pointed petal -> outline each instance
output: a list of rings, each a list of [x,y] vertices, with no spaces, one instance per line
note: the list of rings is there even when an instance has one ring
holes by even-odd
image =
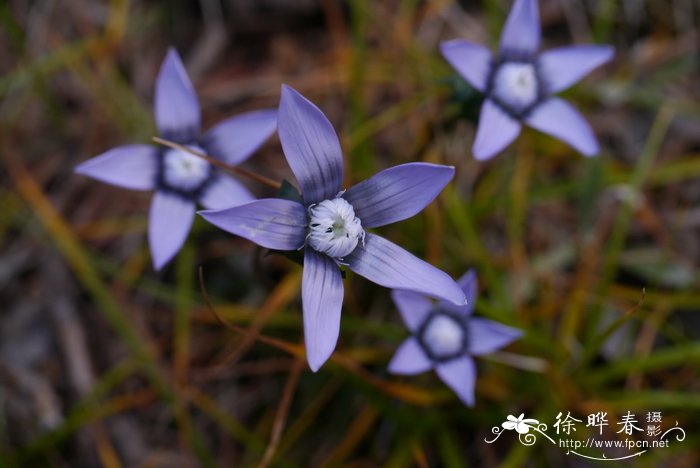
[[[585,156],[593,156],[599,153],[599,146],[591,128],[581,114],[569,104],[560,98],[552,97],[535,108],[526,119],[526,123],[536,129],[549,134],[569,144]]]
[[[471,318],[468,323],[468,341],[469,353],[473,355],[480,355],[490,353],[502,348],[521,337],[523,332],[515,328],[503,325],[497,322],[481,318]]]
[[[283,84],[278,116],[278,131],[285,156],[300,185],[305,202],[311,204],[332,198],[340,191],[343,175],[343,161],[341,147],[333,127],[321,110],[291,87]]]
[[[440,301],[439,308],[449,311],[458,316],[469,316],[473,312],[477,296],[478,286],[476,275],[474,270],[468,270],[457,282],[457,283],[465,294],[467,301],[467,305],[457,305],[447,301]]]
[[[464,356],[443,363],[437,366],[436,371],[441,380],[451,388],[459,397],[463,402],[469,406],[474,406],[474,391],[476,380],[476,367],[473,359],[468,356]]]
[[[307,216],[306,209],[300,204],[286,199],[261,199],[243,205],[221,210],[210,210],[197,212],[207,221],[228,232],[245,238],[263,247],[279,250],[295,250],[304,245],[306,220]]]
[[[355,250],[348,256],[344,260],[352,271],[382,286],[393,289],[403,289],[428,295],[432,297],[442,298],[460,304],[465,304],[465,296],[459,287],[449,275],[427,263],[419,259],[402,248],[383,238],[370,233],[366,233],[364,245],[359,244]]]
[[[515,0],[508,17],[501,36],[500,49],[502,55],[521,57],[531,57],[539,50],[541,32],[537,0]]]
[[[399,290],[392,290],[391,295],[393,301],[400,313],[405,324],[410,331],[415,332],[425,320],[433,307],[433,303],[427,298],[420,294],[411,291]]]
[[[562,91],[575,83],[595,68],[609,61],[614,56],[614,48],[610,46],[581,45],[559,48],[547,51],[541,54],[538,59],[538,65],[548,93],[552,94]]]
[[[440,49],[443,56],[461,76],[467,80],[473,87],[480,91],[486,90],[488,79],[492,65],[492,54],[486,47],[463,40],[456,39],[440,43]]]
[[[241,205],[252,201],[255,199],[246,187],[229,175],[219,172],[216,177],[204,191],[200,198],[199,203],[209,210],[218,210]]]
[[[185,242],[193,221],[195,210],[195,203],[177,195],[160,191],[156,191],[152,200],[149,217],[148,236],[154,268],[158,271],[175,256]]]
[[[128,189],[139,190],[151,190],[155,188],[157,175],[157,159],[156,149],[150,145],[135,144],[116,147],[79,165],[75,169],[76,173],[82,174],[103,182]]]
[[[454,176],[454,167],[434,164],[417,162],[404,164],[386,169],[348,189],[342,196],[353,206],[356,215],[361,221],[363,228],[370,228],[382,226],[408,218],[416,214],[436,198],[439,193]]]
[[[342,301],[343,303],[343,287],[341,274],[339,268],[331,258],[308,247],[304,253],[304,265],[302,283],[302,294],[304,333],[307,358],[310,367],[315,373],[325,363],[335,349],[339,335]]]
[[[277,127],[277,110],[260,110],[241,114],[223,121],[208,131],[204,138],[204,147],[209,154],[232,165],[238,165],[250,157],[275,131]]]
[[[485,160],[489,159],[509,145],[520,133],[521,123],[509,115],[491,100],[487,99],[482,106],[478,126],[477,133],[473,147],[473,153],[476,160]]]
[[[432,368],[432,363],[414,337],[409,337],[402,343],[395,353],[388,366],[388,371],[394,374],[409,375],[419,374]]]
[[[181,143],[188,143],[198,138],[200,130],[201,116],[199,101],[179,55],[174,48],[170,48],[162,65],[157,78],[155,92],[155,118],[160,134],[165,138]]]

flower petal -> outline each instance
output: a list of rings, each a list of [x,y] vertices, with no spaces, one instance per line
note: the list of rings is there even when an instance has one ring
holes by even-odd
[[[302,283],[303,318],[307,360],[312,371],[316,372],[321,366],[329,358],[336,346],[339,335],[343,290],[342,278],[339,268],[331,258],[308,247],[304,253],[304,265]]]
[[[436,371],[438,375],[459,397],[463,402],[469,406],[474,406],[474,391],[476,380],[476,367],[473,359],[468,356],[464,356],[443,363],[437,366]]]
[[[310,205],[334,197],[340,190],[343,177],[343,161],[341,147],[333,127],[321,110],[291,87],[283,84],[278,116],[278,131],[285,156],[300,185],[305,202]]]
[[[599,151],[599,146],[591,128],[579,112],[569,104],[560,98],[553,97],[536,107],[526,119],[526,123],[536,129],[549,134],[569,144],[585,156],[595,156]]]
[[[480,91],[484,91],[486,89],[490,72],[492,65],[492,54],[486,47],[463,40],[456,39],[440,43],[440,49],[443,56],[461,76],[467,80],[473,87]]]
[[[520,57],[531,57],[539,50],[541,32],[537,0],[515,0],[508,17],[501,35],[500,46],[501,55]]]
[[[188,143],[198,138],[201,124],[201,111],[197,96],[179,55],[175,49],[171,47],[168,51],[158,75],[155,90],[155,118],[160,134],[165,138],[180,143]]]
[[[158,271],[175,256],[185,242],[193,221],[195,210],[195,203],[178,195],[166,192],[156,191],[152,200],[149,217],[148,236],[154,268]]]
[[[558,48],[544,52],[538,57],[538,63],[547,91],[552,94],[564,90],[578,81],[595,68],[609,61],[614,56],[614,48],[609,46],[581,45]]]
[[[444,272],[416,257],[402,248],[383,238],[370,233],[366,233],[364,245],[359,244],[355,250],[348,256],[344,260],[352,271],[382,286],[393,289],[404,289],[451,301],[458,304],[465,304],[465,295],[451,277]]]
[[[229,175],[219,172],[216,177],[204,191],[198,202],[209,210],[218,210],[232,207],[247,203],[255,199],[248,189],[242,184]]]
[[[402,343],[396,351],[388,366],[388,371],[394,374],[409,375],[419,374],[432,368],[432,363],[419,344],[415,337],[409,337]]]
[[[457,305],[447,301],[440,301],[439,308],[449,311],[459,316],[469,316],[473,312],[477,296],[478,286],[476,275],[474,270],[468,270],[457,282],[457,283],[465,294],[467,301],[467,305]]]
[[[489,159],[502,150],[514,140],[520,132],[521,127],[520,122],[516,120],[507,113],[491,100],[486,99],[481,109],[476,138],[472,149],[475,159],[480,160],[485,160]]]
[[[511,430],[515,429],[516,425],[516,423],[511,421],[506,421],[501,424],[503,428],[507,430]]]
[[[76,173],[83,174],[103,182],[128,189],[139,190],[151,190],[155,188],[158,169],[156,149],[150,145],[134,144],[116,147],[79,165],[75,169]]]
[[[455,172],[454,167],[427,163],[416,162],[399,165],[384,170],[348,189],[342,196],[353,206],[355,214],[361,221],[363,228],[369,228],[378,227],[408,218],[418,213],[427,205],[435,199],[440,192],[453,177]]]
[[[523,332],[515,328],[503,325],[497,322],[481,318],[471,318],[468,323],[468,343],[469,353],[473,355],[480,355],[493,352],[503,347],[520,338]]]
[[[425,320],[433,307],[433,303],[427,298],[420,294],[411,291],[399,290],[394,290],[390,293],[394,303],[399,311],[404,323],[410,331],[415,332]]]
[[[262,199],[228,209],[202,211],[198,213],[209,222],[228,232],[245,238],[263,247],[280,250],[295,250],[304,245],[306,220],[307,216],[306,209],[300,204],[286,199]]]
[[[232,165],[240,164],[251,156],[275,131],[277,127],[277,110],[260,110],[241,114],[223,121],[215,126],[205,134],[203,144],[209,154]]]

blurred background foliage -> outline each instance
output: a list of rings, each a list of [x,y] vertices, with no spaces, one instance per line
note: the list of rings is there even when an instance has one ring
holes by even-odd
[[[611,424],[627,412],[663,411],[664,428],[679,422],[687,438],[633,460],[637,466],[698,466],[700,439],[700,88],[698,37],[700,6],[695,0],[540,0],[544,48],[577,43],[612,43],[617,51],[614,61],[565,93],[592,124],[603,148],[600,158],[585,159],[557,140],[527,129],[513,146],[488,163],[476,163],[470,154],[481,97],[456,75],[438,53],[439,40],[459,37],[495,46],[511,2],[507,0],[456,1],[210,0],[172,2],[111,0],[0,1],[0,466],[52,466],[585,466],[584,462],[543,441],[527,448],[508,434],[492,445],[483,442],[508,414],[524,414],[551,425],[559,411],[577,416],[607,410]],[[205,128],[234,113],[277,105],[281,83],[289,83],[321,107],[338,130],[344,147],[347,184],[401,162],[426,161],[457,166],[457,177],[428,209],[414,218],[378,231],[456,277],[474,266],[482,285],[476,313],[524,329],[525,337],[503,351],[478,360],[477,407],[467,409],[431,372],[409,379],[387,375],[386,363],[406,333],[386,290],[348,273],[340,342],[333,359],[314,375],[303,358],[299,266],[198,221],[185,249],[160,275],[152,270],[145,235],[149,195],[114,188],[71,173],[75,164],[125,142],[148,142],[155,132],[151,109],[155,74],[170,44],[182,53],[202,103]],[[293,179],[275,137],[245,165],[270,177]],[[214,306],[234,328],[221,325],[205,306],[197,277],[199,265]],[[581,427],[571,438],[588,438],[591,428]]]

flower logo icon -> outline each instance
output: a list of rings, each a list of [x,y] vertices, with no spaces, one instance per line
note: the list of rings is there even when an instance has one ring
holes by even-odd
[[[534,419],[524,419],[524,413],[521,413],[517,418],[511,415],[507,415],[507,421],[502,423],[502,427],[507,430],[511,430],[515,429],[519,434],[527,434],[532,426],[537,426],[539,423],[539,421]]]

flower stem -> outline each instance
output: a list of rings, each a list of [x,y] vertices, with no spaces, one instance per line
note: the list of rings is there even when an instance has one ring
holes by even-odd
[[[266,177],[236,166],[232,166],[220,160],[211,157],[203,153],[183,145],[157,137],[152,137],[153,141],[162,145],[196,156],[205,160],[214,166],[233,174],[245,177],[276,190],[280,190],[281,184],[278,182]]]

